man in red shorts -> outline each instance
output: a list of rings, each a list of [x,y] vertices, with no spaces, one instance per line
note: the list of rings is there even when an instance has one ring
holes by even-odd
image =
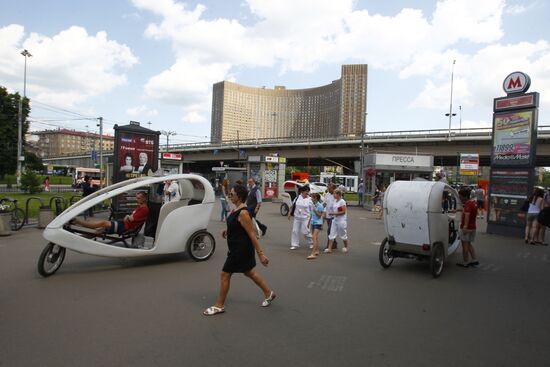
[[[475,238],[476,232],[476,226],[477,208],[476,201],[470,198],[471,190],[468,188],[462,188],[459,192],[459,197],[463,205],[463,211],[460,226],[460,237],[462,245],[463,263],[457,263],[457,265],[466,268],[472,266],[474,267],[480,265],[476,258],[475,250],[472,244]],[[469,257],[471,257],[471,261],[469,261]]]
[[[108,234],[121,234],[129,230],[135,229],[142,225],[147,219],[149,212],[147,204],[147,195],[145,191],[141,191],[136,194],[136,198],[138,206],[130,215],[126,215],[123,220],[115,221],[104,220],[94,221],[88,221],[75,218],[71,223],[92,229],[105,228]]]

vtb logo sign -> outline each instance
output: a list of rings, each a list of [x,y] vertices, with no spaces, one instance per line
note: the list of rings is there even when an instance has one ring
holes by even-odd
[[[530,77],[526,74],[522,72],[513,72],[506,77],[503,83],[503,87],[504,91],[508,94],[523,93],[527,91],[530,86]]]

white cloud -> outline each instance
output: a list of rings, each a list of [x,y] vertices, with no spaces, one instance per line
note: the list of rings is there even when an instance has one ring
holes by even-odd
[[[451,60],[456,57],[453,92],[455,103],[470,107],[491,106],[493,98],[504,95],[502,88],[502,83],[504,79],[510,72],[518,70],[528,73],[533,81],[530,90],[542,92],[550,88],[550,43],[546,41],[539,41],[535,43],[525,42],[507,45],[491,45],[483,48],[471,55],[452,53],[433,58],[434,62],[431,68],[433,72],[420,93],[409,107],[420,108],[440,109],[449,103],[450,91]],[[541,105],[550,107],[550,97],[545,93],[541,93]],[[408,72],[407,76],[418,75],[429,75],[419,67],[416,74]]]
[[[0,29],[0,78],[6,81],[7,87],[19,90],[23,71],[23,57],[19,54],[23,48],[28,50],[33,56],[28,59],[27,76],[27,90],[29,95],[39,101],[60,106],[72,106],[95,96],[108,92],[117,87],[126,83],[127,79],[123,71],[133,66],[138,60],[127,46],[108,39],[106,32],[100,32],[90,36],[84,28],[74,26],[60,32],[52,37],[34,33],[25,38],[24,27],[17,25],[10,25]]]
[[[158,115],[158,113],[157,109],[151,109],[146,105],[140,105],[142,106],[137,106],[129,108],[126,111],[127,114],[132,117],[154,117]]]
[[[517,15],[523,13],[527,11],[527,9],[524,5],[520,4],[514,4],[507,7],[506,6],[505,12],[506,14]]]
[[[251,19],[246,25],[235,19],[208,18],[208,9],[200,4],[193,7],[170,0],[132,0],[138,10],[151,12],[159,17],[159,21],[148,25],[144,33],[147,38],[170,41],[175,57],[174,65],[150,78],[145,87],[146,96],[184,107],[183,120],[192,124],[210,120],[211,97],[210,89],[213,83],[231,78],[233,68],[269,67],[278,68],[282,74],[287,71],[310,72],[322,64],[356,63],[368,63],[371,71],[381,69],[398,72],[401,79],[417,78],[425,86],[408,107],[435,109],[448,104],[451,61],[456,58],[454,93],[464,106],[485,105],[498,93],[502,78],[511,70],[521,69],[531,74],[543,88],[548,88],[548,47],[546,42],[503,45],[497,43],[503,36],[503,14],[522,10],[521,6],[506,6],[505,0],[440,0],[430,15],[418,9],[405,8],[391,16],[371,13],[367,10],[357,9],[355,1],[311,0],[245,0]]]

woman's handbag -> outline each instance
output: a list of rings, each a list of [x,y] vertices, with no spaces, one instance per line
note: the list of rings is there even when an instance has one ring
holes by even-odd
[[[525,200],[520,209],[520,211],[525,212],[527,212],[529,209],[529,200]]]

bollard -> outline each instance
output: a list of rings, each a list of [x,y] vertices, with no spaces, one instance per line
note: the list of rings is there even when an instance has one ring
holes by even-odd
[[[11,227],[11,213],[0,213],[0,236],[8,236],[12,234]]]
[[[38,228],[43,229],[55,218],[55,216],[53,212],[51,207],[47,206],[41,206],[39,210],[38,217]]]
[[[63,207],[62,207],[60,198],[56,198],[55,203],[55,209],[56,207],[55,214],[56,216],[60,215],[63,211]]]

